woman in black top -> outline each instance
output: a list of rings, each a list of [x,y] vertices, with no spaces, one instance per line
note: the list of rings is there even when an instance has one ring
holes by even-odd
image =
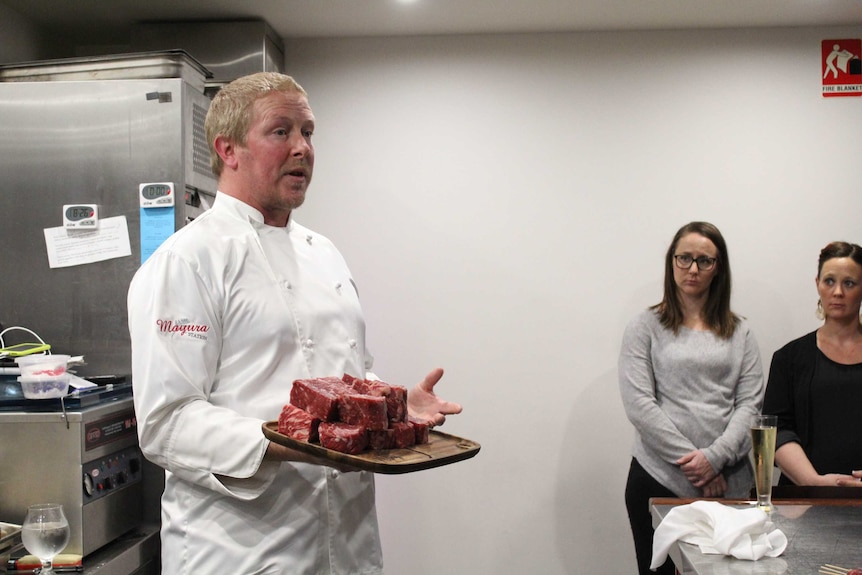
[[[791,482],[798,485],[862,486],[862,360],[862,325],[859,314],[862,301],[862,246],[843,242],[834,242],[827,245],[820,254],[816,283],[819,296],[817,314],[825,322],[819,329],[789,343],[773,355],[762,413],[778,415],[778,434],[775,459],[782,472],[782,483]]]

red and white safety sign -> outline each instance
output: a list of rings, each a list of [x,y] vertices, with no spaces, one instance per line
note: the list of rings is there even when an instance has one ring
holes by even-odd
[[[822,93],[824,97],[862,96],[862,39],[844,39],[840,40],[822,40]]]

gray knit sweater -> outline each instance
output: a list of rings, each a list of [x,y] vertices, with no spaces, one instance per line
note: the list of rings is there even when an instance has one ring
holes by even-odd
[[[702,497],[702,492],[687,480],[675,461],[692,450],[701,449],[713,468],[723,474],[728,484],[727,497],[748,497],[753,482],[748,456],[750,448],[749,428],[755,414],[759,413],[763,399],[764,387],[760,354],[754,336],[743,319],[730,339],[719,338],[712,332],[680,328],[678,335],[662,326],[655,311],[645,310],[630,322],[624,333],[619,361],[619,385],[624,408],[635,429],[635,438],[632,453],[642,467],[663,485],[681,497]]]

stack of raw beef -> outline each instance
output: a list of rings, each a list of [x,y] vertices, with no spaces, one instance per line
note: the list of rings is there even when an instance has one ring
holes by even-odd
[[[415,444],[429,443],[429,426],[408,416],[406,388],[375,380],[358,379],[345,373],[344,378],[330,377],[310,379],[301,379],[294,381],[290,396],[290,403],[284,406],[278,421],[278,432],[294,439],[320,444],[328,449],[355,455],[367,449],[373,450],[410,447]]]

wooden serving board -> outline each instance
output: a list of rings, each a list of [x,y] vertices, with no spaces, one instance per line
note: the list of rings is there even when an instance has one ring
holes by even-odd
[[[336,462],[379,474],[403,474],[447,465],[474,457],[479,451],[481,446],[473,441],[433,430],[429,430],[429,443],[401,449],[366,451],[356,455],[352,455],[331,450],[316,444],[294,439],[278,432],[278,421],[270,421],[263,424],[263,433],[272,442],[319,457],[323,460]]]

